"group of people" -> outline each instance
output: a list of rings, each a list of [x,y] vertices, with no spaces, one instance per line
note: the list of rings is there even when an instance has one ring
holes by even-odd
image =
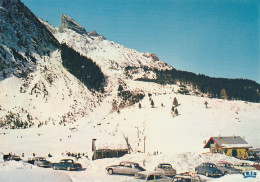
[[[85,153],[74,153],[68,152],[67,151],[66,156],[71,157],[75,157],[76,160],[82,157],[86,157],[88,160],[88,155]]]

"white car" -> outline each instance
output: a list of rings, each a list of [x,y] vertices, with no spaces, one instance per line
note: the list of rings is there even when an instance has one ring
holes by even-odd
[[[256,168],[251,166],[249,163],[245,162],[238,162],[240,163],[235,163],[234,166],[234,168],[242,170],[242,173],[247,172],[245,171],[256,170]]]
[[[141,171],[143,172],[138,172],[135,176],[133,180],[129,180],[128,182],[172,182],[172,179],[168,177],[167,177],[162,173],[154,171],[151,172],[147,171]]]
[[[159,164],[156,168],[155,166],[155,171],[160,172],[164,174],[166,176],[172,177],[176,175],[176,170],[172,168],[172,165],[168,163],[163,163]]]
[[[178,175],[174,176],[174,177],[172,182],[201,182],[201,178],[197,175]]]
[[[34,165],[36,165],[40,167],[50,167],[51,166],[51,162],[47,161],[46,158],[42,157],[36,157],[32,160],[34,161]]]

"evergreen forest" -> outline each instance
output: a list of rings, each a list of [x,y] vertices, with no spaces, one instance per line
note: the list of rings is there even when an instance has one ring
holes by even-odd
[[[164,70],[152,69],[147,67],[143,67],[145,71],[154,71],[158,77],[156,79],[140,78],[136,80],[143,81],[154,82],[160,84],[173,84],[180,83],[182,90],[178,93],[186,94],[190,94],[185,85],[189,85],[193,87],[193,91],[197,90],[202,93],[207,95],[212,98],[222,98],[230,100],[240,100],[252,102],[260,102],[260,84],[254,81],[246,79],[237,79],[219,78],[211,77],[201,74],[197,74],[190,72],[173,69],[171,70]],[[126,72],[132,69],[136,69],[133,67],[126,67],[125,70]],[[225,95],[223,95],[223,91],[225,91]]]
[[[72,74],[80,80],[83,84],[87,86],[88,89],[93,90],[104,92],[104,84],[105,78],[99,66],[92,60],[91,59],[81,55],[73,49],[69,47],[65,44],[62,44],[60,48],[61,52],[62,62],[63,66]]]

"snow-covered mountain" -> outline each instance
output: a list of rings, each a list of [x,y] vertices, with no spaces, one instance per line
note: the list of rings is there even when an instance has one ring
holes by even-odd
[[[90,92],[89,89],[63,67],[62,63],[61,54],[59,50],[60,44],[48,29],[40,22],[38,18],[33,15],[30,10],[26,7],[18,0],[0,0],[0,28],[1,32],[0,37],[0,78],[1,82],[0,87],[0,115],[1,121],[0,125],[3,127],[14,128],[18,125],[23,128],[34,127],[39,127],[45,123],[62,124],[65,122],[72,122],[79,117],[85,116],[100,100],[98,93]]]
[[[129,160],[141,163],[146,162],[146,168],[151,170],[160,162],[171,162],[178,172],[192,171],[200,162],[209,161],[215,162],[221,160],[236,161],[237,159],[226,157],[222,155],[202,155],[204,142],[212,136],[231,136],[236,135],[243,136],[254,147],[260,147],[260,123],[260,104],[241,101],[231,101],[191,95],[182,95],[177,92],[180,88],[180,84],[166,84],[162,85],[151,82],[135,81],[139,78],[155,79],[157,75],[153,70],[172,70],[173,68],[160,60],[155,54],[138,52],[106,39],[95,31],[89,32],[70,17],[61,15],[61,27],[55,27],[37,18],[18,0],[0,0],[0,128],[0,153],[8,153],[25,154],[24,161],[34,153],[40,156],[45,156],[49,153],[53,154],[52,162],[65,157],[64,152],[77,152],[92,154],[91,147],[93,138],[97,139],[97,148],[127,148],[124,136],[128,138],[133,149],[133,153],[122,158],[91,161],[84,158],[80,161],[87,170],[76,173],[63,173],[62,179],[69,181],[115,181],[119,181],[131,178],[119,176],[108,177],[104,168],[108,165],[117,163],[122,160]],[[82,55],[87,57],[99,66],[105,78],[103,92],[90,89],[74,74],[69,69],[64,67],[61,46],[64,42]],[[28,172],[32,167],[28,165],[19,165],[12,163],[5,164],[0,159],[0,174],[8,174],[19,168],[24,169]],[[173,100],[175,96],[178,101],[177,108],[178,114],[172,112]],[[80,66],[79,72],[86,70],[84,66]],[[44,172],[46,178],[47,174],[60,175],[53,172],[48,173]],[[186,88],[191,89],[191,85],[185,85]],[[150,105],[152,100],[155,105]]]
[[[20,77],[34,70],[35,66],[38,59],[43,56],[47,56],[56,49],[59,44],[53,36],[32,13],[32,12],[19,1],[7,0],[1,0],[0,3],[0,44],[0,60],[1,64],[0,71],[5,71],[2,74],[3,77],[7,77],[14,74]]]

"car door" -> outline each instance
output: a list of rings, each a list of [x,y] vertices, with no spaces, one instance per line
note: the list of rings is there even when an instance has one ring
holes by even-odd
[[[125,163],[121,162],[119,165],[114,167],[113,169],[114,173],[123,174],[124,174]]]
[[[124,167],[124,174],[133,174],[132,171],[132,165],[128,163],[126,163]]]
[[[131,173],[134,174],[138,173],[139,171],[140,173],[140,170],[137,165],[132,164],[132,166],[131,164],[132,169]]]
[[[148,175],[147,180],[147,181],[151,182],[156,180],[155,179],[154,175]]]
[[[199,174],[204,174],[205,172],[205,171],[204,167],[205,169],[204,165],[206,164],[203,164],[199,166],[198,171]]]
[[[256,162],[253,164],[253,168],[254,167],[258,170],[260,170],[260,162]]]

